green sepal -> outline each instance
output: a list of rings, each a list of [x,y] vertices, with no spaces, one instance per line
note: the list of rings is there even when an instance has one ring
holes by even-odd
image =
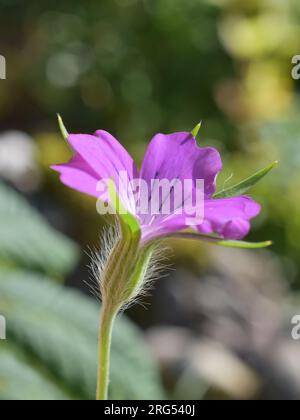
[[[199,122],[194,128],[191,132],[191,134],[194,135],[192,136],[196,138],[202,125],[202,122]]]
[[[139,250],[139,257],[137,258],[135,266],[132,274],[129,281],[128,290],[128,301],[138,295],[140,291],[143,287],[144,281],[147,274],[147,270],[148,270],[155,246],[156,245],[151,245]]]
[[[57,114],[58,122],[59,127],[62,135],[65,140],[67,140],[69,136],[69,134],[66,128],[60,115],[61,114]]]
[[[216,193],[213,196],[213,198],[227,198],[235,196],[239,196],[244,194],[258,182],[272,170],[278,163],[278,161],[273,162],[273,163],[259,171],[254,174],[246,179],[237,184],[233,186]]]
[[[221,240],[213,242],[213,243],[220,246],[227,247],[235,248],[252,249],[266,248],[272,245],[272,241],[255,242],[251,242],[234,240]]]
[[[122,202],[116,190],[115,183],[113,179],[110,179],[108,183],[108,190],[111,203],[115,208],[116,213],[119,218],[121,223],[128,226],[129,229],[131,233],[137,235],[140,231],[140,225],[138,221],[131,213],[127,211]]]
[[[116,311],[127,305],[131,297],[135,295],[135,288],[143,280],[140,278],[132,278],[143,274],[140,264],[141,248],[141,229],[138,220],[129,212],[125,208],[117,192],[114,180],[110,179],[108,183],[108,190],[110,201],[110,205],[115,210],[117,223],[119,230],[117,240],[106,262],[102,284],[102,295],[105,301],[109,303]]]
[[[254,242],[250,242],[239,240],[228,240],[217,237],[206,235],[199,233],[186,231],[184,232],[179,232],[166,236],[169,238],[185,239],[203,241],[217,245],[227,247],[237,248],[252,249],[264,248],[268,247],[272,245],[272,241]]]

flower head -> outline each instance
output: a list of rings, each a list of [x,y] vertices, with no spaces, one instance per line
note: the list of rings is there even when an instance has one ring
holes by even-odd
[[[187,229],[197,231],[200,239],[205,236],[222,239],[240,240],[250,231],[250,220],[259,214],[261,206],[252,199],[243,195],[234,197],[214,198],[217,177],[222,168],[221,156],[216,149],[209,147],[199,147],[194,136],[188,132],[180,132],[167,135],[158,133],[151,141],[147,149],[139,172],[132,158],[119,142],[108,132],[99,129],[94,135],[80,134],[70,134],[67,139],[74,153],[70,161],[65,164],[52,166],[53,169],[60,173],[60,179],[66,185],[74,189],[107,202],[111,200],[108,189],[100,190],[99,181],[110,179],[114,181],[119,198],[126,210],[135,217],[139,224],[141,232],[141,242],[145,244],[156,239],[172,235]],[[166,191],[162,188],[161,181],[168,181],[171,187]],[[202,217],[196,218],[200,206],[202,206]],[[197,202],[198,191],[202,199],[201,204]],[[200,190],[197,180],[202,180]],[[184,186],[188,189],[188,193],[183,191]],[[169,210],[165,213],[166,203]],[[187,188],[187,181],[191,181]]]

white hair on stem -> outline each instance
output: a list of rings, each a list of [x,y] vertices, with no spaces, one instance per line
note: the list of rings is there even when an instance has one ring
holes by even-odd
[[[106,264],[115,247],[121,238],[121,233],[120,228],[117,224],[113,224],[104,228],[100,236],[100,245],[99,249],[90,250],[87,253],[91,260],[89,266],[91,274],[90,277],[90,281],[85,282],[88,286],[92,294],[96,296],[97,299],[101,300],[103,287],[103,283],[105,279]],[[168,259],[166,255],[168,247],[163,245],[161,240],[158,245],[154,246],[151,251],[145,271],[134,294],[122,305],[121,310],[123,311],[132,305],[137,303],[143,305],[142,297],[148,296],[155,280],[166,275],[165,273],[166,269],[170,268],[169,264],[167,263]]]
[[[117,224],[110,224],[104,228],[100,235],[99,241],[100,245],[99,249],[90,249],[87,253],[91,261],[88,266],[90,270],[90,276],[89,281],[85,282],[88,286],[93,295],[95,295],[97,299],[101,300],[101,293],[106,263],[108,260],[115,246],[121,238],[120,230]]]
[[[123,311],[135,304],[138,304],[144,307],[146,306],[143,302],[143,297],[149,296],[154,285],[155,281],[166,276],[166,271],[171,267],[168,261],[167,252],[170,249],[166,246],[162,246],[162,241],[152,249],[151,253],[145,273],[139,284],[139,286],[136,290],[134,295],[130,299],[129,301],[125,302],[121,309]]]

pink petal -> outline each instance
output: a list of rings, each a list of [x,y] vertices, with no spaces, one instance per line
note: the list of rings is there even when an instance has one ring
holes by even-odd
[[[71,146],[75,153],[75,157],[73,157],[69,163],[62,165],[58,165],[51,167],[61,173],[61,180],[68,186],[75,189],[90,195],[98,197],[99,195],[96,190],[97,184],[100,180],[107,180],[113,178],[121,200],[127,208],[133,211],[134,204],[131,199],[128,183],[134,177],[139,176],[133,160],[127,152],[115,138],[105,131],[97,131],[96,135],[76,134],[71,134],[68,139]],[[126,178],[120,181],[120,175],[121,171]]]
[[[99,195],[96,188],[98,180],[97,175],[81,157],[80,155],[75,155],[70,161],[69,163],[60,165],[52,165],[51,168],[59,173],[60,173],[60,178],[62,183],[69,187],[86,194],[96,197]]]
[[[203,224],[198,226],[199,231],[205,234],[216,233],[227,239],[241,239],[246,236],[250,229],[250,225],[249,221],[260,213],[261,208],[260,205],[250,198],[245,196],[239,196],[241,197],[236,197],[220,199],[211,199],[205,201],[205,211]]]
[[[169,179],[167,180],[179,179],[182,181],[185,179],[203,179],[205,182],[205,193],[207,197],[211,196],[215,191],[216,185],[216,178],[222,167],[221,159],[217,150],[209,147],[205,148],[198,147],[195,139],[189,132],[179,132],[168,135],[158,134],[154,137],[149,145],[145,155],[141,170],[141,177],[150,183],[152,179]]]

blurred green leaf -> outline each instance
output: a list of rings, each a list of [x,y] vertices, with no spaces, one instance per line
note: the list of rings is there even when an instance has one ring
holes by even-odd
[[[69,395],[84,399],[94,399],[96,384],[97,350],[97,337],[99,310],[99,306],[90,299],[73,290],[68,290],[44,278],[40,274],[0,269],[0,303],[1,313],[7,318],[7,327],[8,343],[13,343],[26,354],[30,354],[36,361],[38,367],[42,365],[48,375],[67,389]],[[123,315],[116,323],[113,337],[110,398],[115,399],[159,399],[164,397],[160,383],[157,365],[149,353],[140,333]],[[8,389],[0,387],[0,399]],[[0,384],[2,380],[1,371],[2,358],[0,358]]]
[[[25,355],[13,346],[1,343],[0,352],[0,400],[32,400],[33,396],[37,400],[68,400],[72,397],[43,372],[43,368],[37,369],[37,366],[32,365],[30,359],[26,358]]]
[[[272,163],[272,164],[257,172],[253,175],[239,183],[233,186],[223,190],[213,195],[214,198],[225,198],[242,195],[244,194],[258,182],[274,168],[278,163],[278,161],[276,161]]]
[[[46,221],[36,210],[31,207],[23,197],[12,189],[0,182],[0,263],[31,268],[60,277],[71,271],[74,267],[78,258],[78,247],[70,240],[57,231],[50,227]]]

